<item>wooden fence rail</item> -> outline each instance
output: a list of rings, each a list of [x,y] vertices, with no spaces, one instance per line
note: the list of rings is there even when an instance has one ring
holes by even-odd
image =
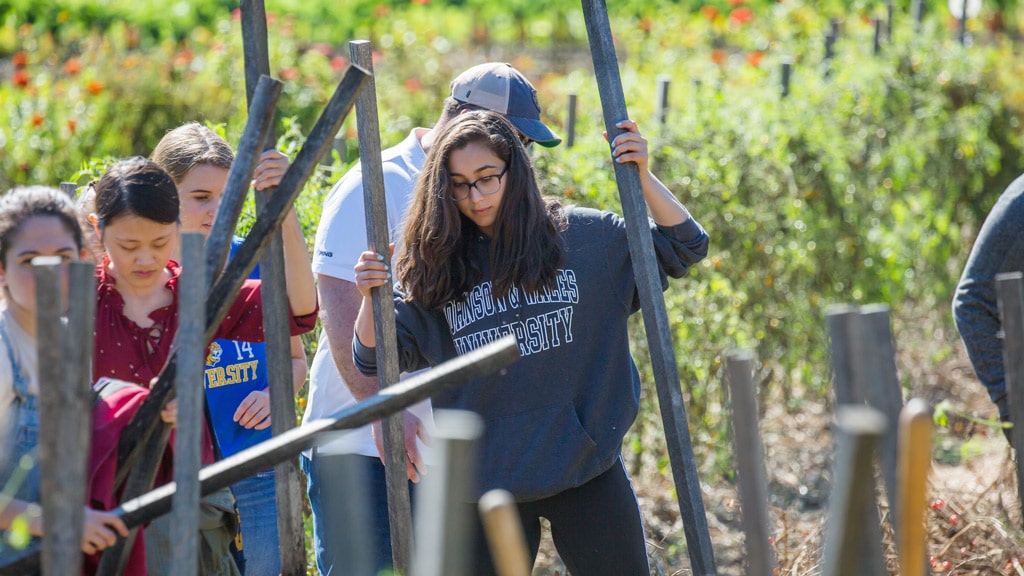
[[[431,397],[507,367],[520,358],[514,336],[507,336],[492,343],[409,378],[371,397],[357,403],[329,417],[313,421],[198,470],[202,495],[227,487],[268,467],[295,456],[316,444],[320,435],[326,432],[361,427]],[[177,484],[172,482],[122,503],[115,511],[129,527],[136,527],[170,511]],[[39,570],[39,545],[34,545],[0,568],[0,576],[19,575]]]

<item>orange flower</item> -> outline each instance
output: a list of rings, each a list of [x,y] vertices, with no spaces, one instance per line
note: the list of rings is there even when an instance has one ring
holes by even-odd
[[[241,16],[241,12],[240,8],[236,8],[232,10],[231,15],[232,20],[240,20]]]
[[[72,57],[67,60],[64,65],[64,70],[66,74],[73,75],[77,75],[81,69],[81,65],[79,59]]]
[[[185,49],[177,51],[173,58],[173,63],[175,67],[182,68],[188,66],[192,62],[193,58],[193,54],[190,50]]]
[[[710,5],[705,5],[700,10],[701,14],[705,17],[710,21],[714,21],[718,17],[720,13],[717,7]]]
[[[651,32],[653,25],[653,20],[649,17],[643,17],[638,21],[638,26],[641,31],[647,33]]]
[[[764,52],[754,51],[747,54],[746,59],[747,63],[751,66],[755,67],[759,66],[760,63],[764,56]]]
[[[746,3],[746,0],[729,0],[729,4],[733,6],[737,6]]]
[[[390,12],[390,7],[386,4],[381,4],[373,8],[373,15],[377,18],[383,18],[387,16]]]
[[[76,120],[74,119],[68,119],[66,124],[68,129],[71,134],[74,134],[76,130],[77,124]]]
[[[728,54],[724,49],[714,49],[711,53],[711,58],[714,63],[718,65],[722,65],[726,61]]]
[[[45,118],[41,113],[37,111],[38,112],[34,112],[31,118],[31,124],[34,126],[41,126]]]
[[[413,0],[413,3],[421,5],[424,5],[429,4],[430,0]]]
[[[289,67],[281,70],[280,75],[281,79],[288,81],[296,80],[300,75],[298,70],[294,67]]]
[[[20,87],[24,87],[28,86],[29,82],[29,75],[23,70],[16,70],[13,74],[12,81],[15,85]]]
[[[411,93],[418,92],[422,87],[421,83],[415,78],[409,78],[404,82],[404,86],[407,91]]]
[[[19,51],[13,55],[12,59],[12,63],[17,67],[22,67],[26,66],[28,62],[28,58],[27,53],[23,51]]]
[[[90,94],[97,95],[101,94],[105,88],[104,84],[99,80],[95,79],[91,79],[86,85],[86,89]]]
[[[348,65],[348,61],[345,57],[338,55],[331,58],[330,63],[331,66],[335,71],[340,72],[344,70]]]
[[[731,12],[729,18],[730,22],[739,25],[752,21],[754,17],[753,11],[750,8],[742,7],[736,9]]]

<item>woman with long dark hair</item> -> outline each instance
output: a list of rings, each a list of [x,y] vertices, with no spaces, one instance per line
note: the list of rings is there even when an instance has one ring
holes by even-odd
[[[643,525],[634,493],[620,457],[622,439],[638,413],[640,378],[629,351],[627,320],[640,306],[622,218],[612,213],[562,205],[541,195],[530,160],[512,126],[498,114],[472,111],[449,123],[430,151],[404,228],[403,247],[396,261],[397,340],[402,371],[436,365],[508,334],[515,334],[522,359],[505,370],[434,398],[434,406],[470,410],[481,415],[486,425],[480,448],[478,491],[470,499],[496,487],[509,490],[516,498],[533,558],[539,545],[541,516],[550,520],[553,540],[571,573],[578,575],[648,575]],[[707,254],[708,236],[671,192],[648,170],[647,143],[632,121],[618,123],[626,131],[612,141],[614,161],[638,164],[644,196],[652,218],[651,232],[661,271],[679,278]],[[365,252],[356,266],[356,283],[363,295],[353,348],[356,365],[369,374],[377,369],[370,289],[385,284],[391,275],[379,254]],[[479,537],[472,574],[494,574],[483,538]]]

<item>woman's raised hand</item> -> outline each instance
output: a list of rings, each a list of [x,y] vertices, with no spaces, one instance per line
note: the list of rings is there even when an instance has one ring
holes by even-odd
[[[365,251],[360,256],[359,260],[354,268],[355,274],[355,283],[363,298],[370,298],[372,288],[383,286],[391,276],[390,268],[385,264],[383,256],[375,252],[369,251]]]
[[[256,190],[263,190],[272,187],[277,186],[288,169],[290,165],[288,157],[284,154],[274,149],[270,149],[262,153],[255,169],[254,168],[253,185]]]

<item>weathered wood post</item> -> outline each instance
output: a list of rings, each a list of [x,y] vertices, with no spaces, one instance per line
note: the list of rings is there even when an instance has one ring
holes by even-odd
[[[296,426],[294,380],[290,342],[290,310],[288,301],[282,232],[279,227],[271,234],[266,248],[260,260],[261,286],[267,374],[270,393],[272,434],[280,434]],[[302,479],[297,458],[275,466],[275,489],[282,576],[304,576],[306,569],[305,540],[302,513]],[[242,27],[247,101],[251,106],[259,76],[270,76],[270,71],[265,6],[263,0],[242,0],[240,4]],[[254,192],[258,211],[265,207],[275,188]],[[260,152],[277,148],[275,132],[271,124]]]
[[[894,7],[893,0],[886,0],[886,28],[885,37],[888,44],[893,42]]]
[[[958,22],[958,40],[962,47],[967,45],[967,26],[968,14],[967,10],[968,0],[961,0],[960,8],[961,8],[960,16]]]
[[[788,97],[791,91],[791,83],[793,62],[791,58],[786,58],[781,64],[781,95],[782,99]]]
[[[1024,444],[1024,387],[1024,276],[1021,272],[1002,273],[996,276],[997,299],[1004,342],[1003,356],[1006,392],[1013,426],[1010,430],[1013,446],[1019,451]],[[1019,500],[1024,503],[1024,458],[1016,458],[1018,493]]]
[[[859,307],[861,331],[864,342],[862,349],[865,356],[858,364],[863,366],[867,387],[867,403],[885,416],[887,426],[878,448],[878,460],[882,473],[887,499],[890,505],[890,523],[895,532],[900,520],[898,502],[902,497],[899,491],[897,477],[898,434],[900,415],[903,405],[902,387],[899,380],[896,364],[896,352],[891,327],[889,306],[885,304],[870,304]]]
[[[477,491],[477,444],[483,432],[483,421],[476,413],[466,411],[436,410],[435,415],[435,447],[439,465],[433,467],[423,480],[417,501],[416,532],[416,551],[413,576],[465,576],[469,575],[470,541],[470,530],[472,526],[472,508],[468,501]]]
[[[40,491],[43,510],[43,571],[47,574],[78,574],[81,570],[81,546],[86,496],[86,480],[90,438],[90,388],[95,308],[95,268],[89,264],[77,262],[70,265],[68,287],[68,327],[62,327],[61,315],[64,309],[62,260],[58,257],[38,257],[33,259],[36,288],[37,339],[40,386],[40,438],[39,447],[41,482]]]
[[[873,38],[873,55],[878,56],[881,51],[881,46],[883,30],[881,19],[874,17],[873,22],[874,31]]]
[[[358,428],[429,398],[505,368],[520,358],[515,336],[509,335],[475,350],[439,365],[429,371],[416,375],[329,417],[315,420],[201,469],[199,473],[202,494],[208,494],[228,486],[312,447],[322,434],[338,430]],[[123,502],[115,511],[130,529],[169,512],[177,484],[172,482],[142,495]],[[39,570],[39,545],[35,544],[9,562],[0,566],[0,576],[21,575]]]
[[[670,327],[661,288],[660,278],[636,164],[613,162],[627,228],[627,237],[639,294],[674,480],[693,574],[705,576],[717,573],[680,385]],[[615,126],[621,120],[628,118],[606,6],[604,0],[582,0],[583,9],[609,142],[623,131]]]
[[[575,145],[575,133],[577,117],[577,112],[578,96],[575,92],[568,95],[568,107],[567,118],[565,128],[566,137],[565,138],[566,147],[571,148]]]
[[[498,576],[530,576],[532,568],[517,506],[511,493],[501,489],[493,489],[482,495],[478,503],[479,512],[493,562]]]
[[[826,310],[826,322],[829,328],[834,384],[838,412],[851,407],[862,407],[870,396],[871,380],[869,369],[870,361],[866,348],[868,339],[864,336],[866,323],[858,307],[847,305],[833,305]],[[872,497],[855,499],[860,508],[853,525],[862,532],[855,537],[862,549],[858,554],[860,559],[857,565],[861,575],[866,576],[884,573],[885,568],[881,546],[881,532],[880,519],[875,498],[874,469],[873,462],[869,461],[867,481]],[[883,428],[879,430],[878,437],[884,433],[885,416],[875,411],[882,418]],[[871,446],[873,451],[876,441],[872,439]]]
[[[900,523],[897,532],[897,542],[901,573],[905,576],[925,576],[927,572],[926,532],[925,527],[927,484],[931,461],[932,411],[925,401],[916,398],[910,400],[902,410],[899,423],[899,499],[896,506],[899,510]]]
[[[669,101],[669,91],[671,80],[670,76],[663,74],[657,76],[657,90],[656,113],[656,118],[660,129],[663,131],[668,119]]]
[[[754,357],[752,351],[743,349],[729,352],[726,359],[727,375],[732,416],[736,470],[738,474],[740,499],[747,554],[747,575],[752,576],[772,576],[775,563],[769,543],[770,531],[770,520],[768,512],[768,493],[761,436],[759,431],[757,401],[753,381]]]
[[[914,23],[914,27],[915,33],[920,33],[923,23],[926,6],[926,0],[912,0],[911,13]]]
[[[349,44],[351,62],[371,72],[371,77],[356,101],[357,126],[363,182],[368,249],[381,254],[389,268],[391,263],[387,209],[381,158],[381,149],[375,86],[372,74],[372,47],[368,41],[356,41]],[[408,573],[413,549],[412,516],[406,465],[408,458],[405,447],[404,417],[401,412],[388,417],[382,423],[390,534],[394,567],[399,572]],[[389,279],[385,284],[372,290],[379,387],[384,389],[399,381],[400,374],[397,349],[393,283]]]
[[[835,478],[830,501],[822,570],[823,576],[854,576],[887,574],[883,564],[881,572],[870,558],[874,556],[873,552],[865,556],[866,549],[874,549],[880,547],[880,540],[867,540],[861,525],[864,521],[863,511],[869,507],[874,507],[874,468],[872,464],[874,448],[886,425],[884,417],[874,409],[859,405],[841,406],[837,412],[838,438],[835,465]]]
[[[195,576],[199,570],[199,533],[200,487],[198,472],[201,467],[202,435],[204,424],[204,401],[203,372],[206,343],[204,336],[205,301],[206,287],[203,259],[203,235],[196,233],[182,233],[181,238],[182,271],[179,280],[179,325],[175,340],[179,366],[176,379],[176,388],[178,392],[177,433],[175,442],[173,475],[177,488],[173,501],[174,506],[171,529],[173,551],[171,573],[183,576]]]

